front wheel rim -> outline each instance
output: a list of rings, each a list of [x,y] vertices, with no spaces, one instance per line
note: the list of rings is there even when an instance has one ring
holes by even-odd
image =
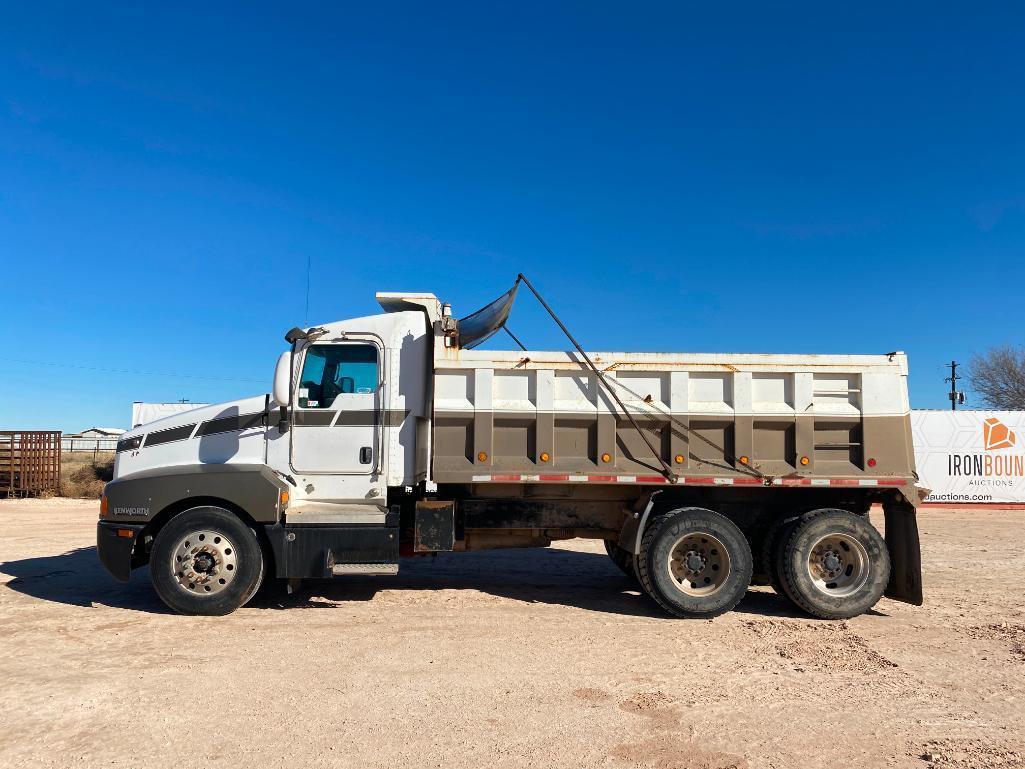
[[[833,597],[848,597],[860,591],[870,579],[870,559],[866,548],[858,539],[850,535],[834,532],[820,538],[812,546],[806,563],[808,576],[816,590],[825,595]]]
[[[707,532],[693,532],[680,537],[670,549],[666,564],[670,578],[677,589],[691,597],[704,597],[712,595],[722,588],[730,575],[731,561],[728,551],[720,539]]]
[[[180,588],[186,592],[199,595],[214,595],[228,588],[235,579],[238,571],[238,558],[235,546],[223,533],[213,530],[205,529],[191,532],[180,538],[170,557],[170,566]]]

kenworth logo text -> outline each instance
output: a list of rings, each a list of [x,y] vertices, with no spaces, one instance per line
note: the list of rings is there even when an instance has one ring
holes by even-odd
[[[150,512],[148,507],[115,507],[111,509],[111,514],[115,516],[148,516]]]

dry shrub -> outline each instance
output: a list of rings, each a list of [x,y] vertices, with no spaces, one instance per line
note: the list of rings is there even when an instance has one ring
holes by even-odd
[[[105,483],[113,477],[114,456],[112,453],[98,455],[94,465],[92,453],[73,454],[67,453],[62,456],[62,468],[61,491],[64,497],[93,498],[100,498]]]

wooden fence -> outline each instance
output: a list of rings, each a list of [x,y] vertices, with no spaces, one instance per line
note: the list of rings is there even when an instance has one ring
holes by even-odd
[[[25,496],[47,492],[60,493],[61,431],[0,431],[0,496]]]

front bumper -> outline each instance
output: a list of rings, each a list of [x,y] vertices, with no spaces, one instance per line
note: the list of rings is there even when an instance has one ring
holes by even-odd
[[[97,552],[100,561],[110,574],[120,581],[127,582],[134,564],[133,556],[139,536],[145,526],[144,524],[132,524],[104,521],[100,520],[97,525]],[[124,532],[131,532],[130,537]]]

